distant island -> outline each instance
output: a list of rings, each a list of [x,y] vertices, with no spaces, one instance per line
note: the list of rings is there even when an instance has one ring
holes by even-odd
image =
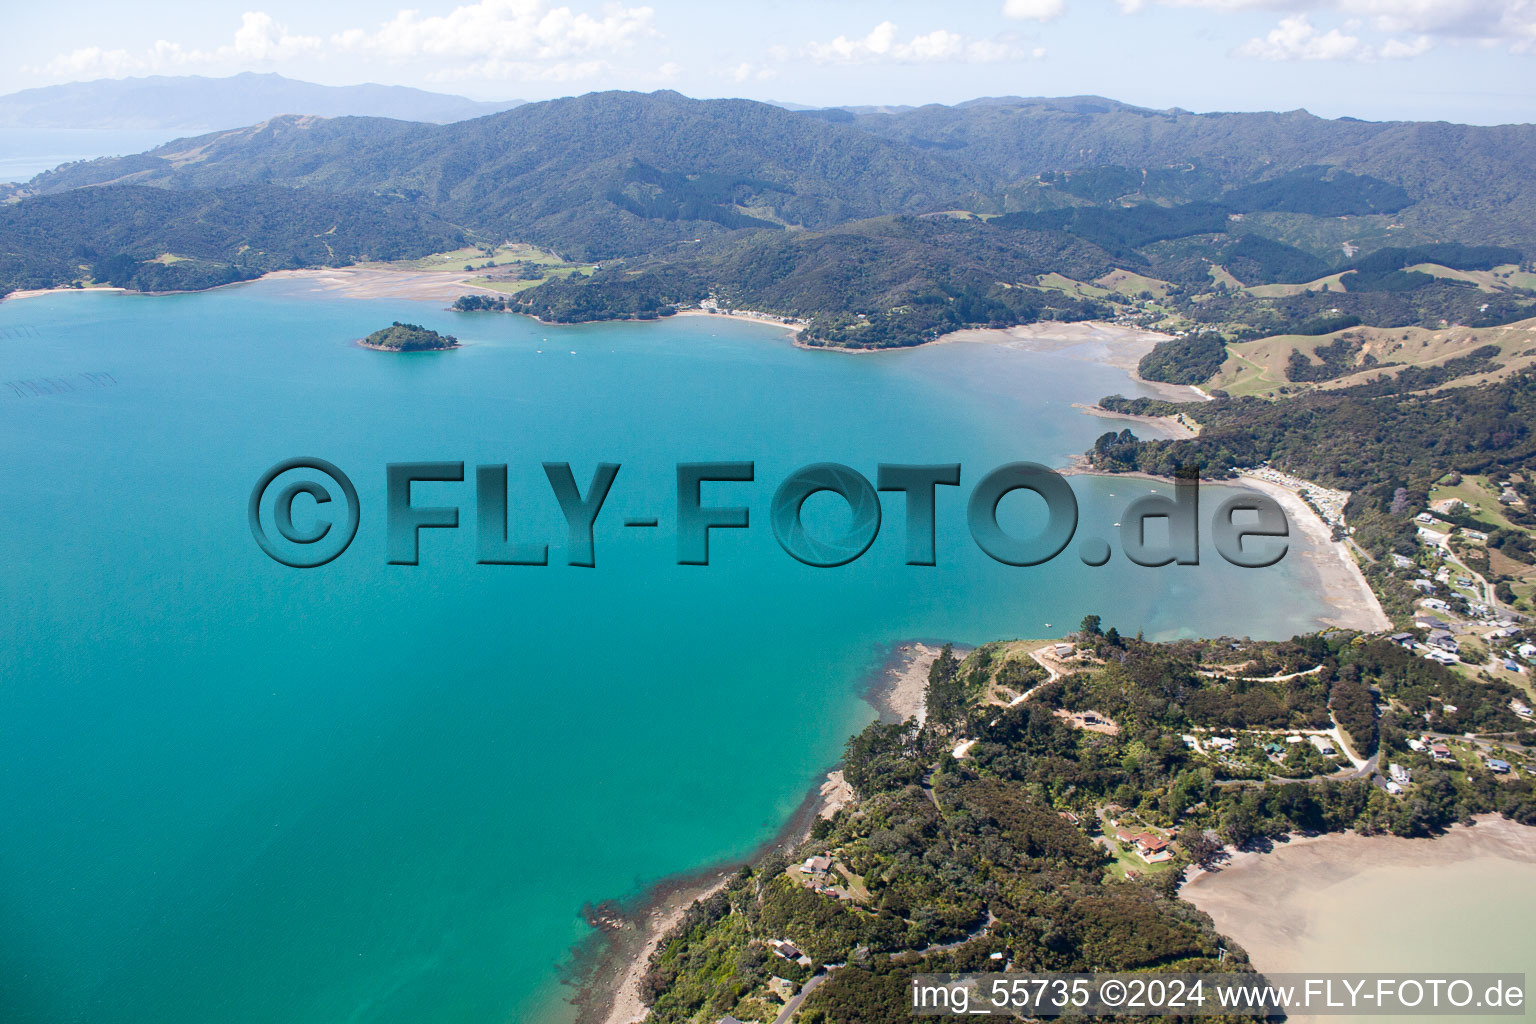
[[[32,88],[0,96],[0,123],[12,128],[149,130],[153,129],[209,131],[259,123],[283,114],[328,117],[362,116],[418,122],[447,123],[493,114],[519,105],[521,101],[486,102],[399,86],[368,84],[335,87],[301,81],[271,73],[245,72],[228,77],[160,76],[109,78]]]
[[[374,332],[359,342],[363,347],[382,351],[399,352],[436,351],[457,348],[459,344],[456,337],[442,334],[415,324],[403,323],[396,321],[391,326]]]

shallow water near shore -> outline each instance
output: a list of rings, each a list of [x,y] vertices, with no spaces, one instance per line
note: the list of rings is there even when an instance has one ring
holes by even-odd
[[[1457,826],[1440,838],[1408,840],[1390,836],[1328,835],[1282,844],[1266,855],[1245,854],[1234,867],[1196,879],[1182,894],[1212,916],[1218,928],[1244,945],[1258,969],[1273,972],[1357,972],[1414,974],[1427,978],[1454,973],[1526,973],[1529,980],[1536,965],[1536,931],[1528,924],[1536,915],[1536,830],[1489,814],[1471,828]],[[1296,1021],[1340,1022],[1382,1020],[1380,1015],[1295,1016]],[[1528,1001],[1524,1012],[1505,1019],[1536,1020],[1536,1007]]]
[[[1044,567],[1008,568],[981,554],[964,524],[969,488],[993,467],[1021,458],[1059,466],[1112,425],[1071,408],[1111,392],[1140,393],[1123,372],[1064,355],[962,343],[862,358],[799,350],[772,327],[709,318],[557,328],[513,316],[445,313],[439,303],[324,298],[289,280],[179,296],[53,295],[0,304],[0,567],[0,976],[8,1022],[501,1022],[569,1017],[560,975],[570,949],[588,934],[582,904],[634,896],[666,876],[743,856],[778,829],[872,711],[857,694],[890,645],[913,636],[967,641],[1064,634],[1090,611],[1129,634],[1286,636],[1318,626],[1321,613],[1296,553],[1271,570],[1239,570],[1209,556],[1196,568],[1084,567],[1071,550]],[[795,467],[822,460],[849,464],[874,479],[876,463],[962,462],[962,488],[939,488],[936,568],[904,565],[905,507],[888,494],[880,537],[858,562],[825,571],[795,563],[775,542],[766,512],[775,488]],[[246,525],[247,496],[266,468],[296,455],[321,456],[349,472],[361,495],[362,525],[350,550],[320,570],[294,571],[263,556]],[[385,564],[384,464],[462,459],[471,481],[417,485],[415,504],[460,506],[460,530],[423,530],[419,567]],[[754,459],[753,483],[705,485],[705,504],[750,506],[751,528],[713,532],[709,567],[676,565],[676,462]],[[547,568],[476,565],[473,465],[507,462],[514,535],[551,545]],[[568,460],[583,493],[598,461],[623,465],[597,525],[595,569],[566,566],[565,524],[539,464]],[[1119,509],[1156,482],[1073,477],[1085,536],[1112,536]],[[418,322],[464,341],[459,351],[402,355],[363,351],[352,341],[394,320]],[[806,506],[812,523],[837,524],[838,510],[818,497]],[[1005,500],[1004,520],[1029,529],[1023,496]],[[624,529],[624,517],[657,516],[655,529]]]

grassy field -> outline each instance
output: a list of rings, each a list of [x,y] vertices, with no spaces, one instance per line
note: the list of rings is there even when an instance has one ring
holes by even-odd
[[[1235,291],[1243,290],[1244,286],[1238,279],[1228,272],[1224,266],[1213,264],[1208,271],[1215,285],[1224,285]]]
[[[1245,289],[1250,295],[1260,298],[1275,298],[1301,294],[1311,291],[1320,291],[1326,288],[1332,291],[1346,291],[1341,281],[1342,274],[1333,274],[1311,282],[1296,284],[1274,284],[1251,286]]]
[[[594,264],[569,263],[554,253],[525,243],[506,243],[489,252],[484,248],[467,247],[447,252],[432,254],[415,260],[362,264],[371,268],[449,273],[481,272],[480,276],[469,279],[468,284],[504,293],[511,294],[533,287],[548,279],[578,274],[589,275],[596,269]],[[522,277],[520,271],[530,267],[538,271],[537,276]]]
[[[1476,506],[1478,511],[1474,512],[1469,509],[1462,510],[1490,528],[1514,529],[1513,524],[1502,514],[1498,500],[1499,491],[1491,483],[1486,476],[1462,476],[1459,484],[1440,483],[1431,488],[1429,498],[1431,503],[1453,498],[1458,499],[1469,506]]]
[[[1536,274],[1521,271],[1516,264],[1502,265],[1486,271],[1463,271],[1432,263],[1422,263],[1406,268],[1440,278],[1470,283],[1484,291],[1492,293],[1520,289],[1536,290]],[[1243,290],[1256,298],[1275,298],[1325,290],[1348,291],[1343,273],[1337,273],[1304,283],[1283,283],[1249,286]]]
[[[365,267],[451,273],[463,273],[466,269],[491,270],[515,264],[529,263],[556,268],[568,268],[576,265],[566,263],[558,255],[525,243],[506,243],[489,252],[479,247],[466,247],[446,252],[432,254],[413,260],[359,264]]]
[[[1409,271],[1418,271],[1436,277],[1470,283],[1487,292],[1501,292],[1516,288],[1536,290],[1536,274],[1521,271],[1516,264],[1502,265],[1486,271],[1473,271],[1459,270],[1432,263],[1424,263],[1408,267]]]
[[[1166,861],[1156,864],[1148,864],[1136,852],[1125,850],[1112,836],[1108,836],[1108,842],[1100,845],[1113,855],[1114,861],[1106,867],[1108,874],[1117,879],[1126,879],[1128,870],[1140,876],[1160,873],[1171,869],[1173,861]]]
[[[1110,302],[1133,307],[1133,312],[1146,318],[1138,321],[1143,326],[1159,330],[1180,330],[1189,326],[1185,319],[1164,303],[1172,286],[1169,282],[1128,271],[1116,269],[1090,282],[1081,282],[1056,272],[1039,276],[1035,283],[1036,287],[1057,291],[1072,297]],[[1151,300],[1142,298],[1147,292],[1153,296]]]
[[[1510,521],[1498,500],[1499,488],[1485,476],[1463,475],[1458,484],[1438,483],[1430,489],[1429,498],[1431,503],[1451,498],[1459,499],[1467,506],[1474,506],[1477,511],[1464,507],[1458,511],[1472,517],[1487,531],[1498,529],[1521,530],[1526,528]],[[1525,612],[1536,606],[1536,567],[1513,560],[1495,548],[1487,548],[1489,576],[1511,576],[1510,585],[1515,594],[1514,607]],[[1531,681],[1527,677],[1519,682],[1528,689]]]
[[[540,277],[531,279],[478,277],[470,279],[467,284],[509,294],[513,294],[533,287],[548,279],[571,276],[576,274],[589,275],[593,272],[593,265],[554,264],[547,267]]]
[[[1536,364],[1536,318],[1497,327],[1483,328],[1450,327],[1445,329],[1356,327],[1320,336],[1284,335],[1228,345],[1228,359],[1207,386],[1224,390],[1230,394],[1272,397],[1283,389],[1334,388],[1351,386],[1404,366],[1433,366],[1488,344],[1499,346],[1502,368],[1495,373],[1459,378],[1453,387],[1481,383]],[[1334,380],[1318,383],[1292,383],[1286,377],[1286,367],[1293,349],[1311,357],[1318,347],[1329,344],[1345,334],[1364,342],[1357,360],[1370,353],[1378,363]]]
[[[1056,272],[1038,276],[1036,283],[1038,287],[1059,291],[1074,297],[1092,299],[1104,299],[1116,294],[1113,290],[1095,285],[1083,283]]]
[[[1172,286],[1168,282],[1158,279],[1120,269],[1116,269],[1092,282],[1094,286],[1128,298],[1134,298],[1145,292],[1151,293],[1155,299],[1165,299]]]

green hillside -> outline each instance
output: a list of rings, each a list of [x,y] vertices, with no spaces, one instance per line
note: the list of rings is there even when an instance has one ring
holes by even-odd
[[[586,276],[536,274],[507,287],[507,307],[561,321],[647,315],[703,299],[807,320],[809,342],[871,348],[918,343],[958,327],[1097,317],[1238,342],[1282,334],[1317,336],[1350,327],[1490,327],[1536,316],[1530,256],[1536,249],[1536,127],[1376,124],[1304,114],[1209,114],[1146,110],[1095,98],[990,100],[890,114],[833,110],[795,112],[747,100],[693,100],[673,92],[609,92],[551,101],[446,125],[364,118],[288,117],[169,143],[145,154],[68,164],[11,189],[0,205],[0,289],[103,282],[141,290],[211,287],[274,269],[412,260],[469,246],[535,245]],[[1214,349],[1176,373],[1181,381],[1214,371]]]
[[[938,156],[922,154],[850,127],[827,124],[766,104],[742,100],[701,101],[665,93],[602,93],[526,105],[492,116],[442,126],[366,118],[279,117],[258,126],[173,142],[140,156],[87,162],[39,176],[28,188],[45,193],[122,180],[175,188],[230,186],[253,182],[338,192],[391,195],[426,205],[477,230],[551,247],[568,256],[597,258],[641,253],[668,242],[699,238],[742,227],[784,224],[816,228],[882,214],[971,205],[994,184],[990,175]]]

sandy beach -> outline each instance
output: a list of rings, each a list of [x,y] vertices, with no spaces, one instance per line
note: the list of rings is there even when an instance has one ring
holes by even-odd
[[[277,271],[268,273],[258,280],[295,280],[308,282],[318,291],[350,298],[399,298],[413,300],[438,300],[450,302],[467,293],[502,294],[493,290],[469,284],[468,280],[481,275],[477,272],[424,271],[370,267],[347,267]]]
[[[940,646],[918,642],[908,642],[897,646],[865,698],[876,710],[884,721],[892,722],[915,718],[921,724],[926,718],[925,696],[929,670],[941,651]]]
[[[808,325],[801,321],[784,322],[782,318],[766,314],[741,313],[737,312],[729,313],[710,312],[702,309],[681,309],[674,315],[680,317],[700,317],[720,319],[728,319],[765,325],[780,328],[796,335]]]
[[[1173,336],[1159,332],[1099,322],[1070,322],[1048,321],[1006,328],[973,328],[952,332],[937,339],[933,344],[972,343],[1001,345],[1026,351],[1052,353],[1119,368],[1164,400],[1180,402],[1205,401],[1210,397],[1197,387],[1144,380],[1136,371],[1140,360],[1160,342],[1170,340]]]
[[[1328,612],[1320,618],[1327,624],[1340,628],[1376,632],[1391,630],[1392,624],[1346,545],[1332,540],[1332,530],[1302,498],[1293,491],[1268,481],[1242,475],[1240,486],[1272,497],[1280,504],[1293,527],[1300,529],[1312,542],[1311,551],[1317,555],[1306,560],[1319,577],[1319,592]]]
[[[260,280],[299,280],[311,283],[315,290],[351,298],[396,298],[450,302],[467,293],[502,295],[506,293],[471,283],[475,278],[483,276],[482,271],[468,272],[396,269],[384,267],[348,267],[278,271],[265,274]],[[726,319],[771,326],[796,334],[807,326],[801,321],[785,322],[777,316],[747,312],[713,313],[700,309],[686,309],[677,311],[676,316]],[[540,320],[548,326],[570,326]],[[660,319],[635,323],[660,323]]]
[[[66,287],[61,287],[37,289],[24,289],[12,291],[0,297],[0,301],[6,301],[44,296],[52,294],[67,293],[71,294],[89,292],[93,293],[106,292],[126,292],[124,288],[107,286],[95,286],[81,289]]]
[[[652,955],[693,904],[717,892],[736,872],[738,865],[731,864],[663,882],[641,899],[633,911],[607,905],[594,915],[603,930],[592,938],[601,948],[586,952],[592,965],[573,980],[580,993],[574,1001],[578,1009],[578,1024],[632,1024],[643,1019],[647,1011],[639,990]],[[910,642],[898,645],[872,679],[863,697],[885,721],[904,721],[907,717],[923,718],[927,673],[942,648],[928,643]],[[807,795],[803,803],[779,834],[743,861],[751,863],[775,848],[793,848],[806,840],[816,819],[833,816],[854,797],[840,770],[831,770]]]
[[[1215,506],[1227,496],[1222,493],[1209,493],[1211,489],[1258,491],[1279,502],[1291,526],[1305,535],[1308,543],[1299,547],[1293,545],[1285,557],[1299,556],[1316,577],[1314,591],[1323,607],[1319,620],[1329,626],[1366,632],[1382,632],[1392,629],[1392,624],[1346,545],[1333,540],[1331,528],[1294,492],[1268,481],[1240,475],[1237,481],[1202,481],[1202,509]],[[1056,470],[1064,476],[1130,477],[1168,483],[1168,479],[1141,472],[1105,473],[1094,470],[1084,456],[1074,456],[1070,465]]]
[[[1373,903],[1403,904],[1403,913],[1429,920],[1453,918],[1460,909],[1472,928],[1486,934],[1491,921],[1479,920],[1470,891],[1460,903],[1448,890],[1428,902],[1404,899],[1403,886],[1420,886],[1455,870],[1462,886],[1496,874],[1511,874],[1528,880],[1520,891],[1529,895],[1536,877],[1536,830],[1495,815],[1485,815],[1471,828],[1458,825],[1434,840],[1343,833],[1293,838],[1267,853],[1240,851],[1216,870],[1196,873],[1181,889],[1181,895],[1211,916],[1217,928],[1243,946],[1258,969],[1275,972],[1380,969],[1322,960],[1329,955],[1359,963],[1374,957],[1410,958],[1414,949],[1448,969],[1461,969],[1448,961],[1467,952],[1447,941],[1448,935],[1433,928],[1410,928],[1408,935],[1393,935],[1387,922],[1376,920],[1353,921],[1349,909],[1362,909]],[[1368,940],[1360,950],[1350,950],[1355,928],[1376,929],[1375,949]],[[1496,907],[1502,898],[1496,888],[1481,900]],[[1401,940],[1405,949],[1386,948]]]
[[[1209,399],[1199,388],[1144,381],[1135,372],[1138,361],[1168,334],[1095,322],[1045,322],[1002,329],[966,329],[945,335],[930,344],[974,343],[1002,345],[1028,352],[1047,352],[1117,367],[1169,400],[1185,401]],[[1243,477],[1244,485],[1272,496],[1281,503],[1289,518],[1315,541],[1319,556],[1307,560],[1318,576],[1320,592],[1328,610],[1321,621],[1337,627],[1379,631],[1392,626],[1345,546],[1333,542],[1328,527],[1296,494],[1267,482]],[[357,298],[393,297],[450,302],[468,291],[495,293],[468,283],[475,273],[434,270],[410,270],[375,267],[346,267],[271,272],[260,279],[305,281],[319,292]],[[889,708],[879,709],[901,719],[913,715],[922,718],[921,693],[935,650],[917,644],[911,662],[923,660],[920,676],[897,686]],[[1196,431],[1175,417],[1130,417],[1093,406],[1077,406],[1088,414],[1146,423],[1164,437],[1175,439],[1195,436]],[[805,324],[749,313],[710,313],[703,310],[683,310],[677,316],[716,317],[779,327],[796,336]],[[13,292],[8,298],[24,298],[72,288]],[[1068,469],[1068,473],[1088,471],[1079,458]]]
[[[590,975],[573,981],[579,993],[573,1000],[578,1009],[578,1024],[631,1024],[644,1018],[648,1010],[641,998],[641,984],[651,958],[665,936],[680,923],[687,910],[697,901],[706,899],[724,886],[735,870],[725,869],[682,880],[676,880],[649,895],[639,910],[632,914],[607,919],[615,923],[593,938],[602,942],[604,947]]]

